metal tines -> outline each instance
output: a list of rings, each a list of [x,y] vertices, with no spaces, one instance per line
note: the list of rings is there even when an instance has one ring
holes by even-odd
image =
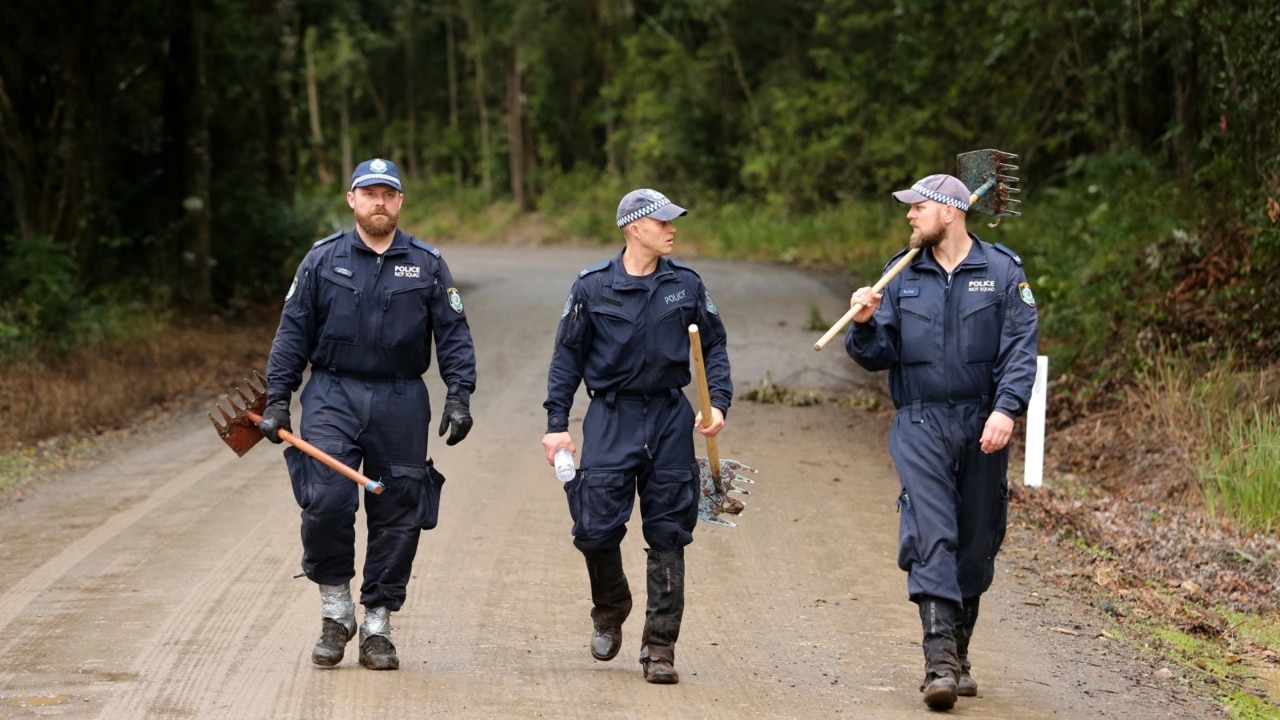
[[[1020,192],[1018,188],[1010,187],[1020,179],[1005,173],[1019,168],[1005,161],[1019,156],[1003,151],[989,148],[958,154],[956,158],[957,176],[974,193],[978,195],[978,199],[970,204],[970,212],[974,210],[998,217],[1021,215],[1010,206],[1020,204],[1020,200],[1010,197]]]

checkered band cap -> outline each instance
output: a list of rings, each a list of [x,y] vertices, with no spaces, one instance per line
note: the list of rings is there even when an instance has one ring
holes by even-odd
[[[687,210],[673,203],[664,195],[656,190],[648,189],[638,189],[632,191],[623,197],[618,206],[616,218],[618,227],[621,228],[643,217],[650,216],[662,221],[669,221],[686,214]]]
[[[905,204],[913,204],[929,200],[953,206],[964,212],[969,210],[970,191],[963,182],[953,176],[945,174],[934,174],[919,180],[908,189],[892,193],[894,198]]]
[[[398,191],[402,191],[400,175],[396,166],[392,161],[379,158],[375,158],[360,163],[353,172],[350,189],[378,184],[383,184],[393,187]]]

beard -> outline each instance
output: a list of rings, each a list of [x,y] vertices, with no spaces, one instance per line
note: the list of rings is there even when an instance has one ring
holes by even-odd
[[[394,214],[384,206],[379,206],[366,214],[356,213],[356,221],[361,230],[372,237],[383,237],[394,233],[397,228],[398,214]]]
[[[941,242],[945,235],[945,229],[939,228],[931,233],[926,233],[919,229],[915,230],[910,239],[909,245],[911,248],[924,249],[935,247]]]

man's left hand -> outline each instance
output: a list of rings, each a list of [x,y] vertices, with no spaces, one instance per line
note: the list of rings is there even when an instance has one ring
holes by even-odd
[[[448,430],[449,436],[446,441],[447,445],[452,446],[463,440],[467,435],[472,427],[473,421],[467,405],[457,400],[447,399],[444,408],[441,423],[439,429],[439,435],[443,437]]]
[[[981,450],[985,453],[990,453],[998,451],[1006,447],[1011,437],[1014,426],[1014,420],[1006,415],[998,411],[993,411],[986,421],[980,443]]]

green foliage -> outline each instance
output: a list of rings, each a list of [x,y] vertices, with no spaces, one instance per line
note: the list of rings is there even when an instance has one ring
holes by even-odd
[[[1216,514],[1230,518],[1244,528],[1273,533],[1280,529],[1280,419],[1274,406],[1264,409],[1255,405],[1252,414],[1235,413],[1224,423],[1207,418],[1205,424],[1209,432],[1201,479],[1202,486],[1209,509]]]
[[[68,333],[80,290],[76,281],[76,267],[65,246],[46,236],[23,238],[10,236],[5,241],[6,254],[0,257],[0,295],[4,300],[0,305],[0,361],[22,355],[26,349],[51,343],[63,349],[74,339]]]

